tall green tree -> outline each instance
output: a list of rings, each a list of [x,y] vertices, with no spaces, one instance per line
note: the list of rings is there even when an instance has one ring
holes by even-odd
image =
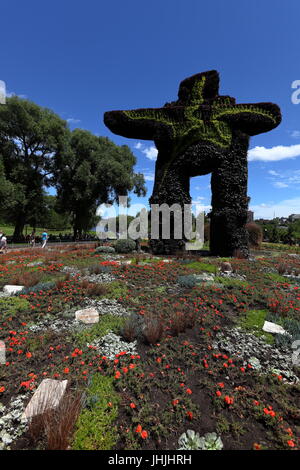
[[[146,195],[145,183],[143,175],[134,172],[133,168],[137,160],[128,146],[118,146],[107,138],[96,136],[86,130],[75,129],[71,134],[68,152],[57,155],[55,176],[56,180],[57,195],[61,210],[66,210],[71,214],[74,236],[79,236],[94,225],[96,209],[100,204],[108,202],[112,203],[121,195],[127,195],[130,190],[139,196]]]
[[[14,187],[14,204],[9,216],[10,221],[14,224],[14,239],[20,239],[26,222],[35,226],[39,215],[44,206],[45,188],[53,183],[53,176],[55,159],[63,153],[67,144],[69,131],[66,122],[49,109],[41,107],[30,101],[13,97],[6,100],[6,104],[0,107],[0,153],[4,167],[5,177]]]

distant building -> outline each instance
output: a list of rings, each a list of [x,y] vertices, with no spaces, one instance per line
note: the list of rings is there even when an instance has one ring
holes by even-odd
[[[289,216],[289,220],[292,222],[296,222],[294,221],[300,220],[300,214],[292,214]]]
[[[248,210],[247,213],[247,223],[253,222],[254,220],[254,212],[250,210]]]

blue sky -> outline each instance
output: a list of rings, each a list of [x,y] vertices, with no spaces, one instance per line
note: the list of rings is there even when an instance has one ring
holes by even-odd
[[[274,101],[282,108],[283,120],[277,130],[251,138],[249,158],[249,196],[256,217],[284,216],[300,212],[300,104],[292,104],[292,82],[300,79],[300,51],[299,44],[300,10],[299,0],[214,0],[207,2],[196,0],[135,0],[102,2],[98,0],[23,1],[11,0],[1,5],[0,52],[0,79],[5,80],[8,92],[20,95],[52,109],[69,122],[71,128],[79,127],[110,138],[116,143],[129,145],[137,158],[136,170],[144,173],[147,180],[148,193],[145,199],[132,198],[132,202],[146,203],[152,191],[155,153],[152,142],[130,140],[112,134],[103,124],[103,114],[106,110],[162,106],[165,102],[176,100],[179,82],[187,76],[206,70],[217,69],[221,75],[220,93],[234,96],[238,102]],[[209,175],[193,179],[191,183],[192,198],[203,204],[204,209],[208,209],[211,195]]]

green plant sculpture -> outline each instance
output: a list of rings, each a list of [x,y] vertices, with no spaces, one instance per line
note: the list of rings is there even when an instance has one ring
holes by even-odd
[[[190,190],[190,177],[212,173],[211,181],[212,199],[210,246],[211,254],[224,257],[233,256],[238,253],[248,257],[248,238],[245,226],[247,219],[248,202],[247,191],[247,154],[250,137],[274,129],[282,121],[279,107],[273,103],[236,104],[233,97],[219,95],[219,73],[213,70],[194,75],[182,81],[179,88],[178,101],[167,103],[161,108],[105,112],[104,122],[112,132],[129,138],[153,140],[158,150],[153,193],[150,199],[150,204],[178,204],[182,207],[191,203]],[[152,250],[157,253],[173,253],[184,246],[185,238],[179,240],[174,237],[174,229],[169,240],[160,238],[151,240]]]

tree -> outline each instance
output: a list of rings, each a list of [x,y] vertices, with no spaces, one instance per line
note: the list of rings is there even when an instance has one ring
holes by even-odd
[[[9,219],[14,225],[14,240],[21,239],[25,224],[30,223],[35,226],[44,204],[45,188],[53,182],[54,163],[56,158],[63,153],[66,145],[68,132],[67,123],[49,109],[43,108],[30,101],[13,97],[7,99],[7,104],[0,107],[0,153],[3,162],[6,179],[14,185],[14,206],[9,215]]]
[[[13,209],[15,202],[15,195],[14,185],[8,181],[5,174],[3,162],[0,155],[0,202],[1,200],[0,209],[0,218],[4,220],[7,216],[9,212]]]
[[[136,160],[128,146],[118,146],[107,138],[96,136],[86,130],[75,129],[71,134],[67,153],[57,155],[55,176],[59,206],[61,210],[66,210],[71,214],[74,238],[90,228],[95,224],[96,207],[103,203],[112,203],[121,195],[126,195],[133,190],[138,196],[146,194],[143,175],[133,171]]]

